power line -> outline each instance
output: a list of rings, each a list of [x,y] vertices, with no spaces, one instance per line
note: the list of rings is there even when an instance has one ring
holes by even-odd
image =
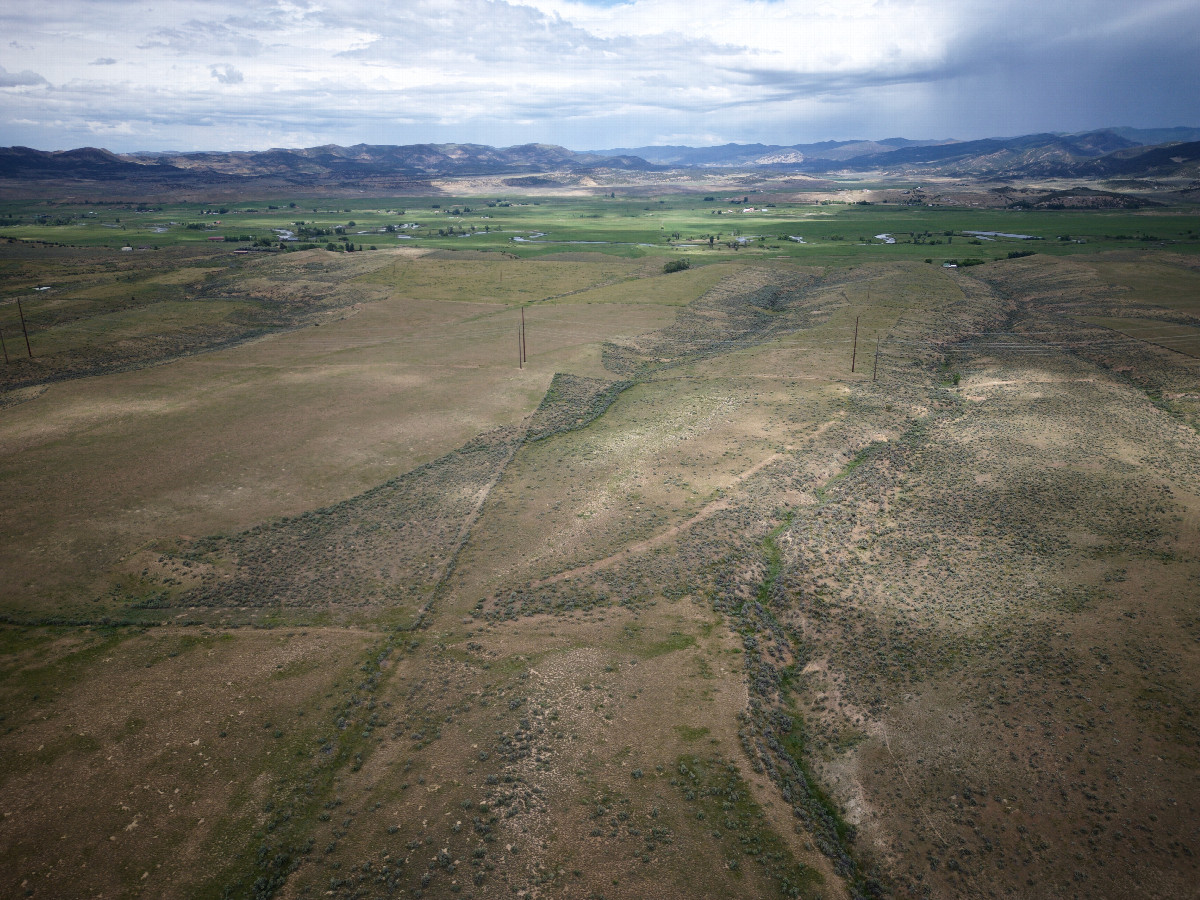
[[[19,296],[17,299],[17,305],[20,317],[22,329],[27,347],[27,351],[29,358],[32,358],[32,353],[26,326],[25,318],[23,312],[23,308]]]

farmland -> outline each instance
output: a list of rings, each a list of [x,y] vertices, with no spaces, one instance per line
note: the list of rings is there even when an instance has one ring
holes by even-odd
[[[0,208],[1,329],[9,357],[0,386],[1,610],[0,886],[6,896],[332,897],[1191,897],[1200,878],[1198,596],[1200,556],[1200,219],[1192,209],[1049,210],[906,204],[899,189],[852,202],[778,194],[555,196],[548,192],[401,198],[115,203],[6,201]]]
[[[67,246],[158,249],[226,243],[243,248],[276,246],[282,238],[297,245],[387,249],[407,246],[503,251],[523,257],[579,249],[632,257],[676,248],[697,251],[723,252],[741,237],[741,248],[809,260],[855,260],[878,252],[881,233],[896,236],[891,258],[995,257],[997,250],[1026,245],[1003,236],[987,241],[964,232],[1026,235],[1039,241],[1038,251],[1055,255],[1097,249],[1084,243],[1129,248],[1164,242],[1200,242],[1194,215],[1179,215],[1186,210],[1157,207],[1104,210],[996,208],[993,197],[979,193],[977,206],[964,206],[937,192],[926,193],[859,186],[857,190],[808,192],[757,189],[735,197],[728,190],[707,195],[666,193],[596,197],[513,194],[501,184],[492,198],[447,195],[339,200],[285,200],[208,203],[57,202],[0,201],[0,235]]]

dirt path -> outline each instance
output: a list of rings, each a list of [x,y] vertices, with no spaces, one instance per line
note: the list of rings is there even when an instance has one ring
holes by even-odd
[[[658,546],[674,537],[683,531],[703,521],[715,513],[728,507],[730,502],[724,496],[708,503],[695,514],[683,522],[669,527],[647,539],[631,545],[616,553],[588,564],[567,570],[533,583],[532,587],[541,587],[579,576],[593,573],[621,562],[634,554],[640,553]],[[732,486],[739,484],[782,457],[778,452],[767,457],[735,476]]]
[[[457,540],[442,573],[426,603],[419,609],[412,626],[413,631],[421,625],[433,610],[436,603],[443,595],[444,590],[456,568],[459,556],[465,546],[490,494],[506,470],[519,449],[524,445],[532,418],[527,416],[522,426],[523,431],[518,439],[513,440],[507,453],[496,469],[488,483],[479,491],[473,508],[461,526]]]

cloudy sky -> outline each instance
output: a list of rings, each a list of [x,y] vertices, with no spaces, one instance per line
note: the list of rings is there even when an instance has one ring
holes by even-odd
[[[828,139],[980,137],[1113,126],[1200,126],[1200,2],[1193,0],[247,0],[55,0],[5,3],[0,11],[0,145],[21,144],[47,150],[99,145],[117,151],[172,149],[255,149],[355,143],[476,142],[502,146],[537,141],[584,149],[676,143],[707,145],[734,141],[790,144]]]

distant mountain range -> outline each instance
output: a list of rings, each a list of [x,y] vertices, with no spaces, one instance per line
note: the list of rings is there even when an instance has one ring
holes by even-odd
[[[817,143],[785,145],[743,144],[731,143],[719,146],[705,147],[676,146],[672,145],[593,151],[602,156],[616,155],[640,158],[654,164],[675,167],[708,167],[737,168],[779,165],[796,165],[809,158],[816,158],[826,162],[888,152],[903,148],[935,146],[954,143],[948,140],[914,141],[902,138],[891,138],[879,141],[826,141]]]
[[[205,169],[223,174],[246,175],[298,175],[328,178],[341,176],[358,177],[398,174],[417,177],[483,174],[504,174],[601,168],[620,169],[645,169],[646,161],[618,153],[600,154],[575,152],[560,146],[534,143],[500,149],[479,144],[356,145],[348,147],[329,145],[299,150],[277,149],[262,151],[132,154],[120,158],[134,162],[147,161],[183,169]]]
[[[348,147],[332,145],[303,149],[275,149],[260,151],[165,152],[118,154],[95,148],[48,152],[21,147],[0,148],[0,178],[84,178],[100,180],[146,177],[157,181],[232,176],[241,178],[271,176],[291,180],[343,181],[395,176],[418,179],[458,175],[511,174],[603,168],[640,170],[651,167],[645,160],[576,152],[555,145],[529,144],[501,149],[475,144],[422,144],[401,146],[360,144]]]
[[[968,141],[918,141],[895,137],[877,141],[832,141],[792,145],[728,144],[715,147],[659,146],[579,152],[553,145],[529,144],[500,149],[477,144],[357,145],[255,151],[171,152],[116,154],[95,147],[55,152],[19,147],[0,148],[0,178],[7,183],[58,181],[154,186],[160,188],[242,184],[252,178],[264,186],[308,186],[401,189],[441,177],[547,173],[648,172],[665,169],[696,168],[815,174],[860,171],[912,176],[935,175],[998,179],[1023,177],[1130,178],[1200,177],[1200,128],[1145,129],[1115,128],[1077,134],[1048,133]]]
[[[886,170],[895,174],[929,174],[983,177],[1039,177],[1168,176],[1176,166],[1183,166],[1185,176],[1194,165],[1196,156],[1186,145],[1200,141],[1200,128],[1163,129],[1114,128],[1078,134],[1047,133],[969,141],[943,140],[923,142],[894,137],[878,141],[835,141],[790,145],[731,144],[715,147],[657,146],[594,151],[598,154],[641,158],[651,163],[675,167],[778,169],[824,175],[832,172]],[[1163,157],[1141,157],[1148,147],[1171,144],[1177,149]],[[1169,162],[1173,157],[1183,155],[1180,163]]]

